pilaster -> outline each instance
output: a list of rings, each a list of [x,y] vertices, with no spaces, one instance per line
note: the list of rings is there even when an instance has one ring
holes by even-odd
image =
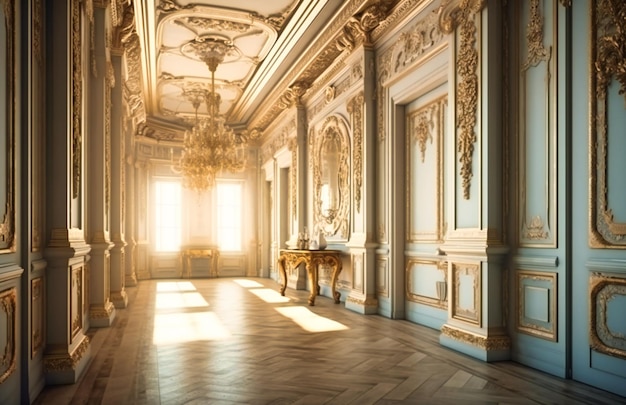
[[[107,76],[111,92],[110,121],[111,135],[111,177],[110,184],[111,190],[110,201],[111,229],[112,241],[114,245],[111,251],[110,279],[111,283],[111,299],[115,307],[119,309],[126,307],[128,300],[125,288],[126,277],[125,258],[125,211],[123,206],[126,192],[125,185],[126,178],[125,173],[126,166],[125,161],[125,146],[122,125],[123,120],[122,101],[123,96],[121,86],[122,81],[121,74],[122,64],[121,51],[117,49],[111,49],[109,74]]]
[[[454,180],[447,191],[449,216],[448,228],[442,248],[448,262],[448,319],[441,329],[441,344],[485,361],[505,360],[510,358],[511,344],[505,328],[504,260],[508,252],[504,239],[503,203],[504,197],[502,174],[504,170],[502,136],[502,80],[501,45],[502,19],[500,2],[493,0],[480,0],[460,1],[455,0],[448,3],[440,12],[440,27],[451,36],[451,99],[450,128],[455,128],[455,141],[448,151],[455,159],[449,168],[454,174]]]
[[[348,245],[353,272],[352,289],[346,299],[346,308],[365,314],[374,314],[378,312],[378,301],[376,295],[376,258],[375,187],[375,172],[376,124],[375,120],[376,114],[375,88],[376,82],[374,48],[367,43],[357,48],[346,62],[352,72],[361,72],[363,88],[348,99],[346,107],[349,114],[352,132],[351,158],[352,164],[352,215],[350,239]]]
[[[92,57],[92,68],[88,75],[89,111],[88,134],[86,138],[88,159],[87,164],[87,223],[88,239],[92,247],[89,269],[90,280],[89,301],[89,325],[93,327],[103,327],[110,326],[115,316],[115,309],[110,301],[111,281],[111,269],[110,250],[113,246],[110,240],[111,212],[111,163],[112,157],[111,148],[111,88],[114,78],[110,71],[112,67],[108,58],[106,31],[106,8],[94,7],[94,46]]]
[[[84,157],[84,72],[86,68],[83,57],[89,42],[82,27],[88,20],[83,2],[76,0],[66,0],[46,8],[46,77],[55,78],[46,82],[46,132],[47,136],[46,155],[46,232],[49,237],[44,253],[48,266],[46,273],[45,310],[47,327],[43,360],[45,379],[48,384],[67,384],[76,382],[85,369],[91,358],[89,338],[84,333],[87,329],[86,319],[87,292],[86,264],[91,247],[85,242],[84,230],[85,206],[83,161]]]

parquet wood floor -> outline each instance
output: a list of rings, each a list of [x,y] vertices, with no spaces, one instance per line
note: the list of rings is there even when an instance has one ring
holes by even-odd
[[[573,381],[556,378],[512,362],[485,363],[439,346],[437,331],[404,321],[357,314],[325,297],[318,297],[315,307],[307,306],[308,292],[287,289],[285,298],[278,294],[278,284],[268,279],[228,279],[150,280],[128,289],[129,304],[127,309],[119,310],[112,327],[90,331],[93,358],[89,367],[79,382],[68,386],[46,387],[36,400],[36,404],[311,404],[589,404],[596,405],[626,403],[625,399]]]

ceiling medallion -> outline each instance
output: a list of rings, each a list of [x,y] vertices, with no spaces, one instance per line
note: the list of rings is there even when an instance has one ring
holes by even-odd
[[[206,191],[214,185],[216,176],[221,171],[237,172],[244,169],[246,162],[246,138],[233,132],[232,128],[225,124],[225,118],[219,114],[219,108],[221,101],[220,95],[215,92],[215,80],[214,75],[217,68],[228,56],[239,55],[231,42],[214,36],[195,39],[183,47],[186,51],[193,52],[196,57],[207,65],[211,74],[211,88],[195,87],[186,89],[183,94],[193,106],[195,111],[195,124],[191,130],[185,132],[184,138],[183,151],[179,160],[172,168],[183,177],[183,186],[198,192]],[[207,107],[207,114],[202,117],[198,117],[198,110],[203,101]]]

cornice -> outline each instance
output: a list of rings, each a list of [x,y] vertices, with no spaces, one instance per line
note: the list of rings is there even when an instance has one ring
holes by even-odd
[[[307,50],[293,68],[276,87],[274,91],[262,108],[257,111],[250,121],[248,127],[263,131],[283,110],[291,105],[288,101],[293,101],[293,90],[297,87],[301,98],[315,81],[330,67],[337,63],[338,59],[350,53],[360,44],[371,41],[371,32],[388,16],[390,12],[397,9],[398,0],[373,1],[369,0],[349,0],[315,41],[311,47]],[[305,92],[300,91],[304,88]]]

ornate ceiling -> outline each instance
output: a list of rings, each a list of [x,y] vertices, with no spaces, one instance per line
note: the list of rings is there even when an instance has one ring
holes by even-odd
[[[192,123],[196,108],[192,100],[211,89],[211,72],[203,57],[207,50],[223,52],[223,61],[215,70],[215,90],[221,97],[220,112],[236,130],[263,129],[294,96],[301,95],[332,62],[363,33],[363,15],[367,14],[367,24],[375,15],[376,25],[383,19],[394,1],[340,0],[134,0],[135,26],[141,50],[141,87],[147,125],[151,128],[143,134],[169,131],[168,139],[176,138],[172,133],[181,133]],[[203,102],[198,109],[199,114],[206,112],[206,106]],[[358,26],[354,26],[355,15]]]

